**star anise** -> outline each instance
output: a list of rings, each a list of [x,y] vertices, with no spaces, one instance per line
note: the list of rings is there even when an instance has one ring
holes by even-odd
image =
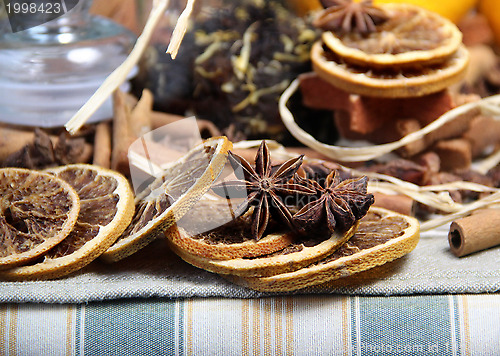
[[[363,0],[359,1],[349,0],[322,0],[322,3],[325,8],[318,17],[314,20],[313,25],[323,30],[344,33],[350,33],[355,31],[362,34],[367,34],[376,31],[376,25],[383,23],[389,18],[384,10],[374,5],[372,0]]]
[[[271,216],[279,219],[295,231],[295,226],[292,215],[284,201],[284,197],[315,193],[313,190],[295,183],[291,179],[302,163],[303,156],[291,159],[279,166],[272,168],[269,150],[264,140],[260,146],[256,155],[254,168],[242,157],[229,151],[228,159],[236,174],[243,171],[243,177],[238,180],[226,181],[216,184],[212,188],[217,194],[229,198],[244,195],[246,200],[236,209],[237,215],[243,213],[253,206],[251,233],[256,240],[262,238]]]
[[[294,215],[294,221],[301,231],[309,231],[312,229],[321,229],[326,226],[329,231],[346,231],[358,220],[364,216],[374,201],[374,196],[371,194],[367,194],[367,186],[368,180],[366,176],[359,178],[348,179],[341,181],[337,171],[332,171],[326,178],[322,186],[318,181],[304,178],[296,175],[294,180],[298,184],[309,188],[316,192],[316,199],[307,204]]]

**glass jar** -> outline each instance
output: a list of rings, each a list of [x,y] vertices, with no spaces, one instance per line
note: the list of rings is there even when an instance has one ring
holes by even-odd
[[[63,126],[90,97],[112,71],[122,63],[129,53],[136,39],[134,35],[123,27],[107,19],[88,14],[92,0],[79,0],[75,7],[62,16],[47,23],[18,32],[13,32],[3,23],[0,35],[0,106],[0,121],[22,125],[45,127]],[[90,123],[112,117],[112,103],[108,100],[92,117]]]

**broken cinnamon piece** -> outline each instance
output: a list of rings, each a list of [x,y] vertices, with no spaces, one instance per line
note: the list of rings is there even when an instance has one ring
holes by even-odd
[[[94,141],[94,147],[93,164],[106,168],[110,168],[111,164],[111,128],[109,122],[102,122],[96,125]]]
[[[434,174],[429,174],[425,185],[437,185],[450,183],[459,181],[463,180],[458,176],[448,172],[439,172]],[[448,193],[454,202],[461,203],[463,201],[461,192],[457,190],[450,190]]]
[[[130,119],[129,126],[133,134],[138,138],[152,130],[151,115],[153,108],[153,102],[154,100],[152,92],[147,89],[144,89],[141,97],[135,106],[131,111],[129,118]]]
[[[365,169],[366,171],[379,173],[398,178],[405,181],[413,183],[419,185],[424,185],[428,179],[427,174],[427,170],[423,167],[414,162],[408,160],[402,159],[396,159],[388,162],[374,165]]]
[[[422,127],[427,125],[441,116],[441,115],[455,107],[450,91],[445,90],[432,94],[421,97],[392,99],[384,98],[375,98],[359,96],[359,100],[351,99],[350,104],[351,119],[350,127],[353,131],[365,134],[382,127],[389,129],[395,120],[407,117],[417,119]]]
[[[338,88],[323,80],[314,72],[307,73],[299,74],[300,88],[302,96],[302,101],[305,106],[316,109],[332,110],[341,109],[345,110],[349,109],[349,93]]]
[[[482,185],[490,187],[494,187],[494,182],[492,178],[487,175],[478,172],[470,169],[460,170],[453,172],[457,176],[462,180],[468,182],[476,183]],[[461,190],[460,193],[462,197],[462,201],[474,201],[481,198],[491,194],[490,192],[478,192],[467,190]]]
[[[464,218],[455,221],[451,223],[450,229],[448,237],[451,251],[456,257],[461,257],[499,245],[500,245],[500,229],[498,229],[500,222],[500,211],[495,209],[484,209]]]
[[[373,194],[375,199],[374,206],[380,207],[397,212],[402,214],[409,215],[414,215],[415,203],[413,199],[407,196],[403,195],[391,195],[375,192]]]
[[[414,160],[416,163],[426,168],[428,172],[432,174],[437,173],[440,171],[440,166],[441,162],[439,156],[434,152],[430,151],[421,154],[415,157]]]
[[[460,137],[463,133],[469,129],[471,121],[477,116],[479,115],[481,111],[479,107],[476,107],[460,115],[456,116],[454,120],[450,121],[434,131],[430,132],[425,138],[428,145],[432,144],[439,141]]]
[[[131,132],[129,125],[130,119],[130,108],[126,102],[125,97],[122,91],[118,89],[113,93],[113,111],[114,115],[113,122],[113,133],[112,138],[113,144],[111,162],[111,169],[118,171],[125,175],[128,175],[130,171],[128,157],[128,151],[129,147],[134,140],[134,136]]]
[[[470,142],[472,158],[476,158],[485,154],[488,149],[491,148],[500,143],[500,122],[491,117],[480,115],[471,120],[469,129],[463,134],[463,138]]]
[[[350,94],[329,84],[314,73],[307,73],[300,76],[300,86],[304,105],[317,109],[326,109],[335,111],[335,121],[341,136],[348,139],[365,139],[377,143],[385,143],[395,139],[397,134],[394,130],[394,121],[406,117],[413,118],[419,122],[421,127],[425,126],[456,106],[454,102],[450,91],[446,90],[420,97],[410,98],[379,98]]]
[[[433,146],[433,150],[440,157],[441,165],[441,170],[446,171],[451,171],[463,169],[468,169],[472,163],[471,144],[465,139],[452,139],[450,140],[440,141]]]
[[[395,122],[395,127],[397,136],[394,141],[406,136],[421,129],[421,126],[419,121],[415,119],[400,119]],[[400,148],[397,152],[403,157],[411,157],[425,150],[427,146],[425,138],[421,138]]]

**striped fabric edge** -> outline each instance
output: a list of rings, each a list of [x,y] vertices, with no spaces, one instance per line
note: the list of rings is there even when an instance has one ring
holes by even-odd
[[[490,295],[452,295],[377,297],[343,296],[291,296],[250,299],[201,298],[191,299],[149,299],[100,302],[73,305],[43,304],[4,304],[0,306],[0,355],[101,355],[105,354],[128,355],[273,355],[409,355],[428,354],[462,356],[499,354],[500,347],[500,294]]]

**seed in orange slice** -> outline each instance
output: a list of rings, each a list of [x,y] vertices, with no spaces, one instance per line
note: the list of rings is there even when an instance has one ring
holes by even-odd
[[[124,231],[131,221],[134,210],[134,203],[133,192],[127,179],[118,172],[87,164],[75,164],[49,169],[48,172],[69,183],[76,191],[80,199],[80,213],[77,221],[72,231],[65,239],[32,263],[0,272],[0,278],[12,280],[26,280],[58,278],[83,268],[98,257],[113,244],[120,234]]]
[[[295,236],[290,245],[279,251],[261,256],[241,258],[234,258],[226,260],[219,260],[200,256],[192,254],[169,241],[170,248],[180,257],[185,261],[195,266],[211,272],[223,274],[229,274],[248,277],[257,277],[268,276],[297,270],[332,253],[352,236],[356,230],[357,224],[350,228],[347,232],[337,233],[329,235],[302,237]],[[241,226],[248,234],[249,229]],[[224,235],[219,238],[224,239]],[[224,231],[218,231],[220,234]]]
[[[228,279],[240,285],[260,291],[271,292],[279,292],[292,291],[347,277],[356,273],[361,272],[397,259],[411,252],[418,245],[419,235],[419,224],[417,220],[411,217],[393,212],[382,208],[372,207],[364,218],[360,220],[359,226],[353,237],[328,257],[295,271],[266,277],[242,277],[231,275],[223,275]]]
[[[0,234],[2,241],[0,252],[0,268],[4,269],[26,263],[44,253],[65,239],[72,230],[77,220],[80,209],[80,203],[76,191],[66,182],[49,174],[25,169],[11,168],[0,169]]]
[[[222,171],[227,159],[227,152],[233,144],[224,137],[215,137],[207,140],[193,148],[183,156],[169,165],[155,181],[150,184],[145,191],[139,194],[136,198],[135,214],[131,224],[119,238],[102,256],[106,262],[115,262],[131,255],[147,245],[159,236],[163,236],[163,232],[181,218],[210,188],[212,184]]]
[[[462,43],[462,34],[455,24],[435,13],[414,5],[404,4],[387,4],[379,6],[388,14],[388,20],[376,27],[376,31],[365,35],[355,32],[344,33],[324,32],[322,38],[325,45],[347,63],[378,69],[383,68],[400,68],[415,67],[442,62],[458,50]]]
[[[347,92],[366,96],[392,98],[401,98],[416,97],[434,93],[443,90],[462,79],[465,74],[469,60],[468,50],[462,46],[449,58],[445,62],[412,69],[384,69],[378,70],[362,66],[356,66],[345,63],[342,59],[323,46],[322,42],[318,41],[313,46],[311,52],[311,58],[314,70],[322,79]]]

